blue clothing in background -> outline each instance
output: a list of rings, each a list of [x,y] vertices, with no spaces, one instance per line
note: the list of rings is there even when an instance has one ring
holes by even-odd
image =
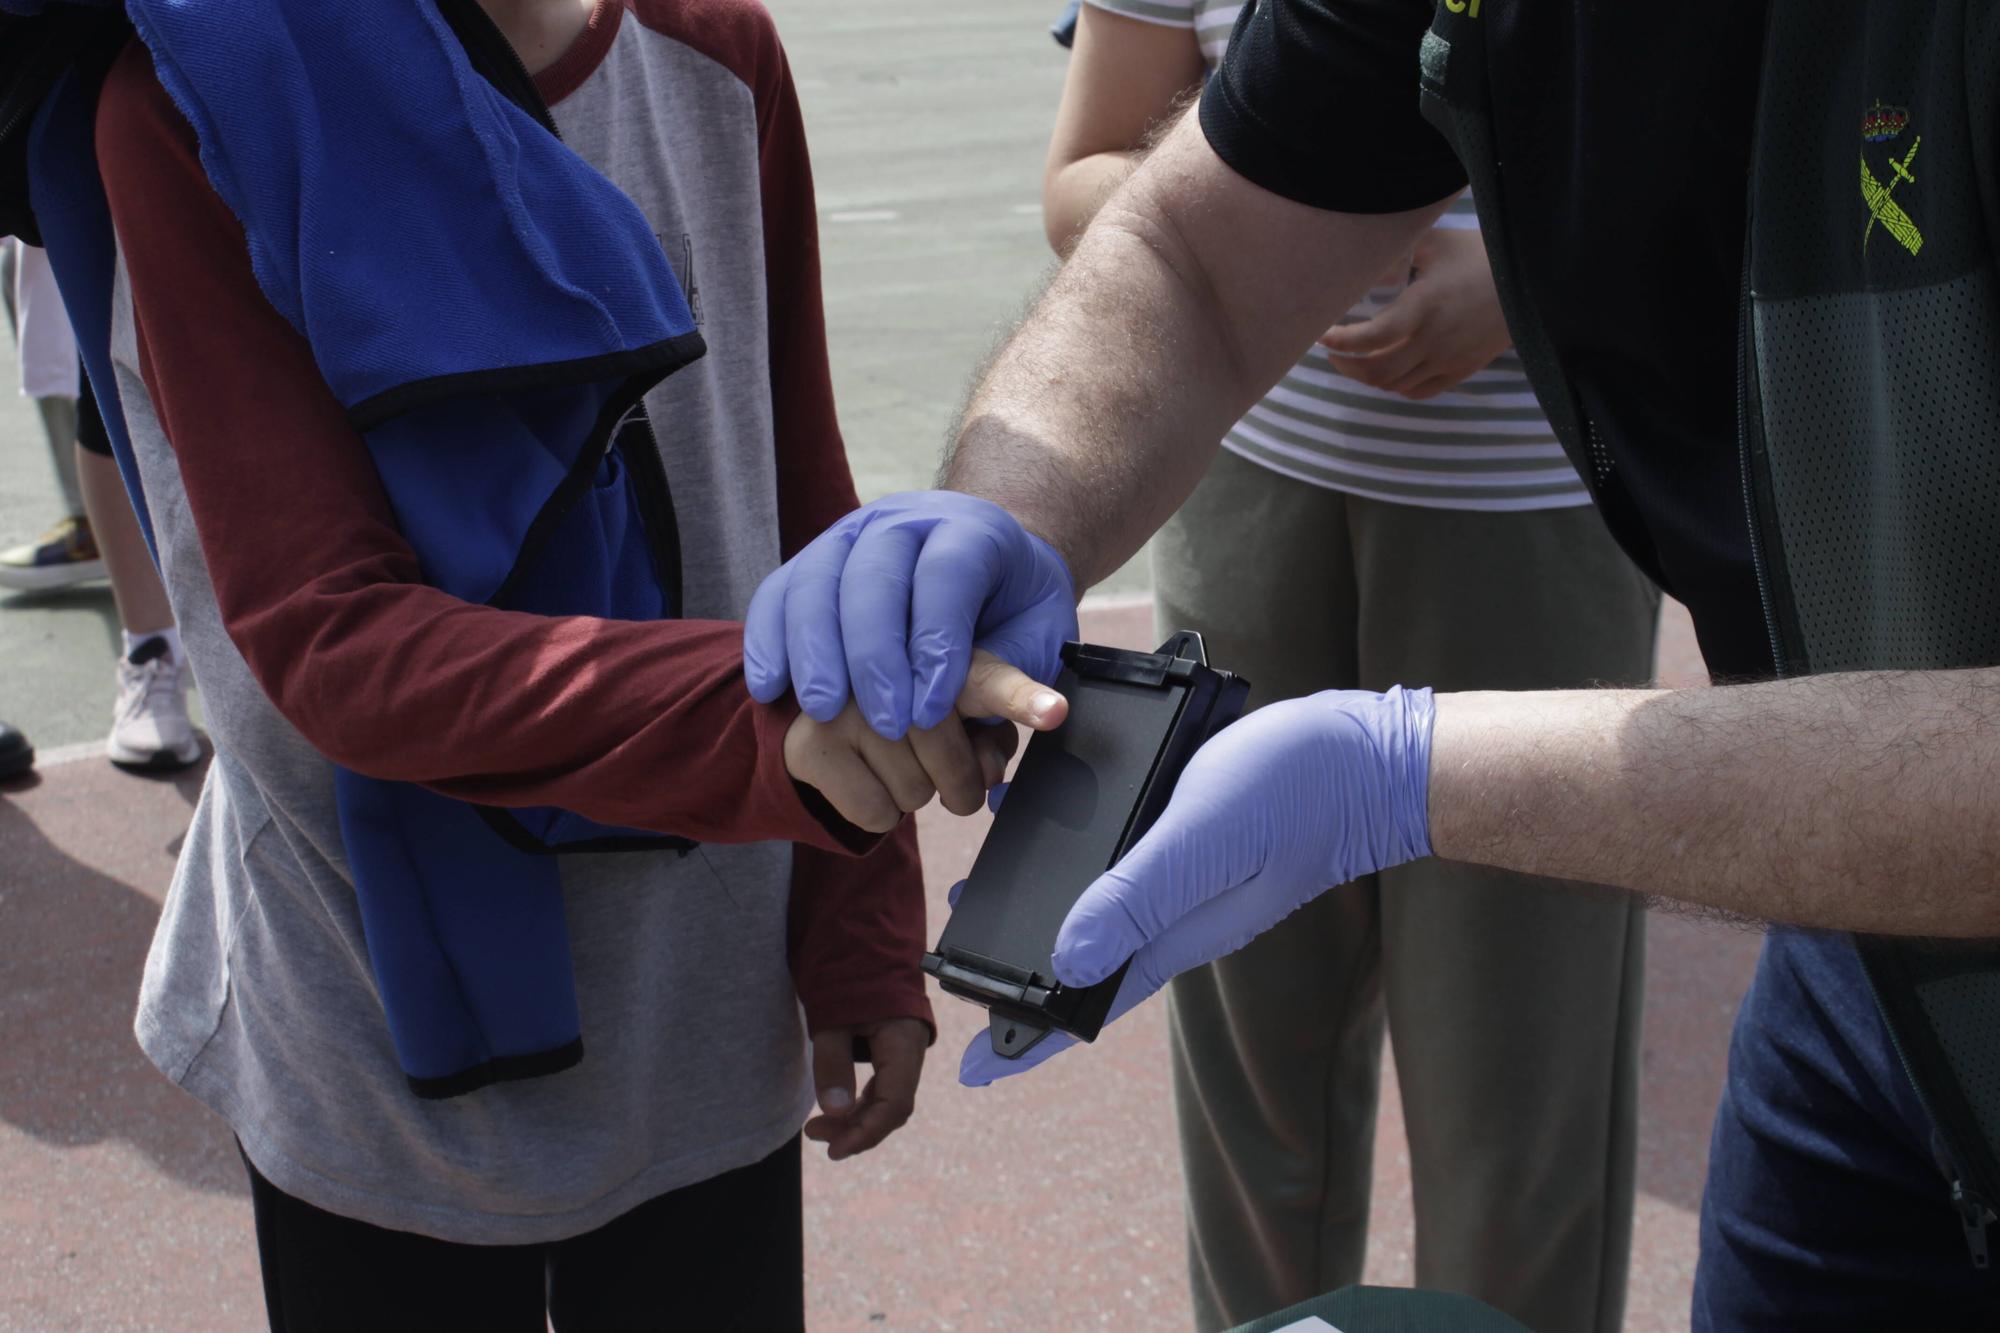
[[[1072,47],[1082,0],[1068,0],[1068,4],[1059,18],[1050,28],[1051,35],[1058,44],[1066,49]]]
[[[1769,937],[1734,1026],[1725,1089],[1714,1121],[1691,1324],[1698,1333],[1914,1329],[1938,1332],[2000,1329],[2000,1269],[1974,1267],[1966,1230],[1949,1200],[1951,1172],[1924,1106],[1902,1068],[1851,936],[1776,928]]]

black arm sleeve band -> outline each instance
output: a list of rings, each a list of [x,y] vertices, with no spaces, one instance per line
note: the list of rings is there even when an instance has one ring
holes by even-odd
[[[1353,213],[1397,212],[1429,205],[1464,188],[1466,177],[1443,137],[1423,119],[1419,106],[1418,52],[1432,12],[1425,0],[1258,0],[1245,7],[1235,26],[1224,62],[1209,80],[1200,105],[1201,126],[1211,147],[1237,173],[1263,188],[1308,206]]]

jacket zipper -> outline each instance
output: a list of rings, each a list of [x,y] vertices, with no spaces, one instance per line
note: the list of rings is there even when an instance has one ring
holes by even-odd
[[[1950,1180],[1950,1199],[1959,1218],[1973,1268],[1987,1270],[1991,1261],[1987,1227],[2000,1217],[1984,1195],[1965,1182],[1965,1174],[1940,1127],[1941,1122],[1914,1073],[1913,1067],[1881,996],[1872,967],[1864,956],[1861,969],[1904,1077],[1933,1128],[1937,1156]]]
[[[34,101],[25,101],[10,111],[4,123],[0,123],[0,144],[7,142],[19,127],[25,124],[39,107],[41,103],[39,99]]]
[[[59,33],[52,37],[44,29],[31,54],[24,60],[14,82],[15,88],[37,84],[41,85],[35,95],[19,97],[8,111],[5,121],[0,124],[0,143],[4,143],[36,113],[59,81],[67,65],[72,62],[78,51],[63,52],[59,44],[66,34]],[[58,20],[50,17],[45,21],[52,25]],[[55,54],[49,54],[53,46]]]
[[[1996,1220],[1996,1213],[1979,1192],[1965,1185],[1962,1177],[1955,1177],[1952,1183],[1952,1200],[1959,1214],[1974,1269],[1983,1270],[1990,1266],[1990,1253],[1986,1231],[1990,1222]]]
[[[502,51],[524,93],[517,101],[559,142],[562,137],[553,117],[552,111],[542,97],[518,52],[504,37],[496,44]]]
[[[1759,512],[1755,492],[1751,442],[1752,418],[1750,394],[1756,375],[1753,299],[1751,283],[1758,137],[1762,124],[1764,73],[1769,69],[1775,24],[1775,5],[1763,15],[1759,91],[1753,100],[1750,165],[1744,189],[1744,237],[1739,286],[1737,415],[1740,475],[1751,560],[1770,650],[1774,677],[1785,676],[1787,666],[1760,534]]]
[[[642,398],[613,434],[613,441],[625,462],[642,518],[648,529],[648,545],[652,552],[656,578],[671,598],[669,616],[683,619],[683,569],[677,517],[667,473]],[[627,431],[634,437],[627,443]]]
[[[504,96],[535,119],[551,134],[561,138],[549,110],[519,54],[477,0],[437,0],[439,13],[458,38],[474,68]],[[496,60],[503,68],[492,68]]]
[[[1784,676],[1786,666],[1762,549],[1758,509],[1755,501],[1751,441],[1750,384],[1755,371],[1754,339],[1750,279],[1750,212],[1746,205],[1744,257],[1740,282],[1739,311],[1739,357],[1737,395],[1737,421],[1741,486],[1753,568],[1775,676]]]

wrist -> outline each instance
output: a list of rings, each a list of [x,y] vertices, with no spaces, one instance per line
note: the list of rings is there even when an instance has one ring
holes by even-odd
[[[1055,571],[1059,573],[1072,605],[1080,601],[1080,593],[1074,576],[1071,562],[1054,542],[1023,523],[1022,530],[1030,542],[1046,560],[1053,564]]]
[[[1428,803],[1431,838],[1435,854],[1445,859],[1477,861],[1471,817],[1479,803],[1473,793],[1483,784],[1477,737],[1484,723],[1481,693],[1450,693],[1436,696]]]
[[[1668,779],[1658,769],[1635,766],[1625,751],[1634,710],[1663,695],[1651,689],[1593,689],[1562,691],[1485,691],[1441,695],[1437,697],[1430,793],[1432,838],[1436,856],[1563,878],[1591,878],[1575,857],[1576,848],[1604,840],[1602,813],[1654,798]]]
[[[1559,776],[1560,760],[1550,769],[1550,744],[1560,750],[1563,737],[1579,728],[1588,731],[1594,720],[1576,717],[1563,705],[1568,701],[1610,697],[1615,691],[1565,692],[1470,691],[1437,696],[1429,796],[1434,854],[1447,859],[1514,868],[1524,827],[1569,801],[1571,779]]]
[[[914,986],[899,983],[897,978],[887,977],[870,979],[825,996],[800,997],[809,1038],[830,1031],[849,1031],[865,1035],[893,1022],[909,1022],[927,1030],[925,1046],[934,1043],[936,1036],[935,1014],[918,972]]]

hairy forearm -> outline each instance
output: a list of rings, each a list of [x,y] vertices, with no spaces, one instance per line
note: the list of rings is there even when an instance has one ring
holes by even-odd
[[[1970,937],[2000,936],[2000,668],[1945,672],[1871,673],[1686,691],[1596,691],[1439,695],[1430,788],[1432,847],[1443,857],[1625,888],[1759,919],[1876,933]]]
[[[1186,117],[1101,210],[1026,321],[998,354],[973,395],[942,484],[995,500],[1064,553],[1080,591],[1118,567],[1182,502],[1206,469],[1223,434],[1398,252],[1408,247],[1443,206],[1378,217],[1325,213],[1280,199],[1235,176],[1209,149],[1194,116]]]
[[[1068,561],[1079,594],[1122,564],[1194,489],[1245,394],[1207,297],[1179,242],[1143,216],[1114,203],[1090,230],[976,389],[944,476],[944,485],[993,499],[1054,545]]]
[[[1043,191],[1043,221],[1048,242],[1059,256],[1068,257],[1096,214],[1137,168],[1144,154],[1140,150],[1121,152],[1098,152],[1066,164],[1048,174]]]

